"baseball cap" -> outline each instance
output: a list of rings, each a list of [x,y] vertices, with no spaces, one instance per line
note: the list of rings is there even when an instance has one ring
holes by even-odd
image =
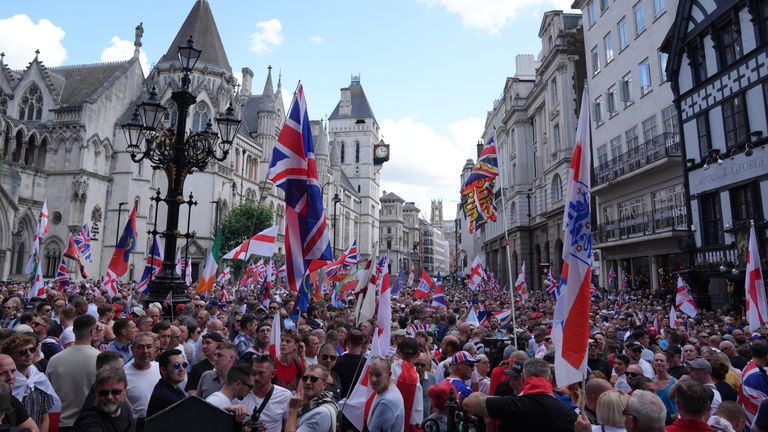
[[[452,363],[458,365],[464,362],[477,363],[481,360],[475,358],[469,353],[465,351],[460,351],[452,356]]]
[[[517,360],[510,364],[509,368],[503,371],[504,374],[513,377],[517,377],[522,376],[523,368],[525,361],[523,360]]]
[[[708,371],[706,372],[711,373],[712,369],[710,363],[706,360],[702,358],[698,358],[693,360],[686,362],[686,366],[690,369],[698,369]]]
[[[756,332],[752,334],[750,340],[752,341],[760,339],[762,339],[765,337],[761,334]]]
[[[417,355],[419,352],[418,348],[418,344],[415,338],[410,337],[406,337],[398,344],[397,348],[398,352],[399,352],[405,355],[412,356]]]
[[[203,339],[210,339],[214,341],[219,343],[224,341],[223,336],[218,333],[212,332],[210,332],[203,335],[202,336]]]
[[[210,307],[217,307],[219,306],[219,302],[215,299],[211,299],[213,300],[210,300],[207,306]]]

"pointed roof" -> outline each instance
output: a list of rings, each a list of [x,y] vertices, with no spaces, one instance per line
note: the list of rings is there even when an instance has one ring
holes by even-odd
[[[123,61],[56,67],[48,68],[56,87],[60,87],[59,102],[61,107],[79,106],[85,102],[94,102],[101,93],[102,88],[107,88],[107,83],[112,83],[130,68],[131,64],[139,60],[134,58]]]
[[[322,157],[329,158],[329,148],[328,143],[327,132],[324,124],[322,120],[312,120],[310,123],[313,137],[313,141],[315,153],[316,158]]]
[[[272,81],[272,77],[271,73],[272,67],[270,66],[272,65],[268,66],[268,73],[263,90],[262,95],[269,96],[270,96],[274,95],[274,91]]]
[[[389,192],[385,194],[380,198],[380,201],[391,201],[404,203],[405,201],[404,199],[400,197],[396,194],[392,192]]]
[[[199,66],[206,65],[210,67],[219,68],[231,74],[232,70],[225,51],[208,0],[197,0],[167,51],[158,64],[167,63],[178,63],[177,47],[185,45],[191,35],[196,49],[203,49],[197,64]]]
[[[370,118],[376,121],[370,105],[360,82],[359,76],[353,76],[353,77],[349,86],[341,89],[343,93],[349,91],[351,106],[351,114],[341,114],[341,108],[342,100],[337,105],[328,120],[351,118],[360,119]]]

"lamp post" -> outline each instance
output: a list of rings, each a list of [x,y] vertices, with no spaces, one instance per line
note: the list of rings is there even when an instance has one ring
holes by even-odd
[[[120,229],[120,224],[121,220],[122,208],[123,206],[129,204],[126,202],[122,202],[118,203],[118,210],[117,223],[115,239],[115,246],[117,247],[118,241],[119,243]]]
[[[165,240],[163,269],[159,275],[150,282],[147,302],[163,301],[171,290],[174,303],[186,301],[185,284],[174,272],[174,261],[177,239],[181,235],[178,229],[180,206],[193,201],[184,199],[184,181],[195,170],[204,171],[210,160],[222,161],[226,159],[241,122],[235,115],[231,103],[222,116],[216,119],[219,133],[213,132],[213,124],[209,120],[203,131],[188,134],[186,126],[189,109],[196,101],[196,97],[190,91],[190,75],[203,50],[195,48],[191,36],[184,45],[178,47],[178,58],[184,74],[181,80],[181,89],[173,92],[171,96],[178,113],[175,129],[164,127],[160,124],[168,108],[161,104],[154,86],[150,92],[148,99],[137,106],[130,121],[121,126],[128,144],[127,149],[133,162],[138,163],[145,159],[149,159],[154,168],[164,170],[167,176],[168,188],[162,200],[167,205],[166,228],[161,234]]]
[[[333,235],[333,243],[334,255],[336,250],[337,244],[336,245],[337,234],[336,229],[338,217],[337,219],[337,205],[343,200],[339,197],[338,193],[335,193],[332,199],[334,206]]]

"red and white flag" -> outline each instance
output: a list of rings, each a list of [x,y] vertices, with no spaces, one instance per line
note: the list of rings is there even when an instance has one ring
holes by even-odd
[[[486,276],[484,271],[482,267],[481,259],[481,255],[478,255],[473,262],[470,270],[470,274],[468,280],[468,285],[473,291],[477,291],[480,285]]]
[[[432,281],[428,274],[423,269],[422,271],[421,279],[418,285],[414,291],[414,298],[419,299],[428,297],[432,285]]]
[[[48,226],[49,218],[47,202],[47,198],[46,198],[41,209],[40,216],[40,224],[41,234],[48,234]]]
[[[686,285],[684,281],[681,276],[678,276],[676,296],[676,300],[675,304],[677,308],[691,317],[695,317],[697,314],[697,308],[696,304],[694,300],[690,294]]]
[[[525,262],[523,262],[519,273],[515,283],[515,291],[519,293],[521,299],[522,305],[526,304],[528,297],[528,293],[527,286],[525,278]]]
[[[592,257],[591,194],[591,160],[589,92],[586,85],[582,97],[575,143],[570,167],[563,221],[564,227],[563,267],[561,273],[561,293],[556,302],[553,321],[552,337],[555,347],[555,373],[558,386],[566,386],[582,380],[587,370],[587,358],[588,340],[590,333],[590,298]]]
[[[281,325],[280,312],[279,310],[275,312],[275,314],[273,318],[272,327],[270,336],[269,351],[275,359],[279,359],[281,352],[280,346],[281,344]]]
[[[390,276],[388,268],[389,259],[386,255],[382,268],[382,276],[378,279],[379,289],[379,300],[377,314],[378,335],[381,352],[388,353],[390,349],[391,328],[392,318]]]
[[[673,304],[670,308],[669,319],[670,324],[670,328],[675,329],[677,328],[677,317],[675,307]]]
[[[339,401],[338,406],[340,406],[343,414],[357,429],[363,431],[365,422],[370,404],[371,396],[374,394],[368,382],[368,372],[370,364],[373,358],[388,354],[380,349],[378,338],[373,338],[370,349],[366,357],[365,363],[362,368],[362,372],[348,397]]]
[[[187,258],[186,262],[185,271],[185,283],[187,286],[191,286],[193,281],[192,278],[192,271],[191,258]]]
[[[274,254],[275,243],[278,232],[278,226],[276,225],[261,232],[246,240],[241,244],[226,254],[222,259],[241,260],[246,260],[252,255],[257,255],[270,257]]]
[[[230,280],[231,276],[231,270],[230,266],[228,266],[224,268],[224,269],[219,275],[217,278],[217,282],[221,284],[224,284]]]
[[[745,287],[746,299],[747,319],[750,331],[756,331],[768,321],[768,306],[766,303],[766,296],[762,271],[754,224],[752,224],[750,230],[750,234],[746,273],[746,283]]]

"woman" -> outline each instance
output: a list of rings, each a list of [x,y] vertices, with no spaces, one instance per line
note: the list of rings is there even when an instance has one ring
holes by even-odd
[[[421,427],[427,432],[447,431],[447,419],[448,411],[446,403],[447,403],[452,387],[448,381],[444,381],[443,383],[430,386],[427,392],[431,402],[432,412],[424,421]]]
[[[660,352],[655,354],[653,360],[653,367],[655,375],[654,384],[656,393],[662,401],[667,409],[668,415],[677,415],[677,410],[676,405],[670,396],[670,391],[672,387],[677,380],[667,372],[670,358],[668,358],[671,354],[665,351],[666,352]]]
[[[592,426],[592,432],[626,432],[623,412],[629,400],[629,395],[615,389],[603,393],[599,397],[597,403],[597,418],[599,425]]]

